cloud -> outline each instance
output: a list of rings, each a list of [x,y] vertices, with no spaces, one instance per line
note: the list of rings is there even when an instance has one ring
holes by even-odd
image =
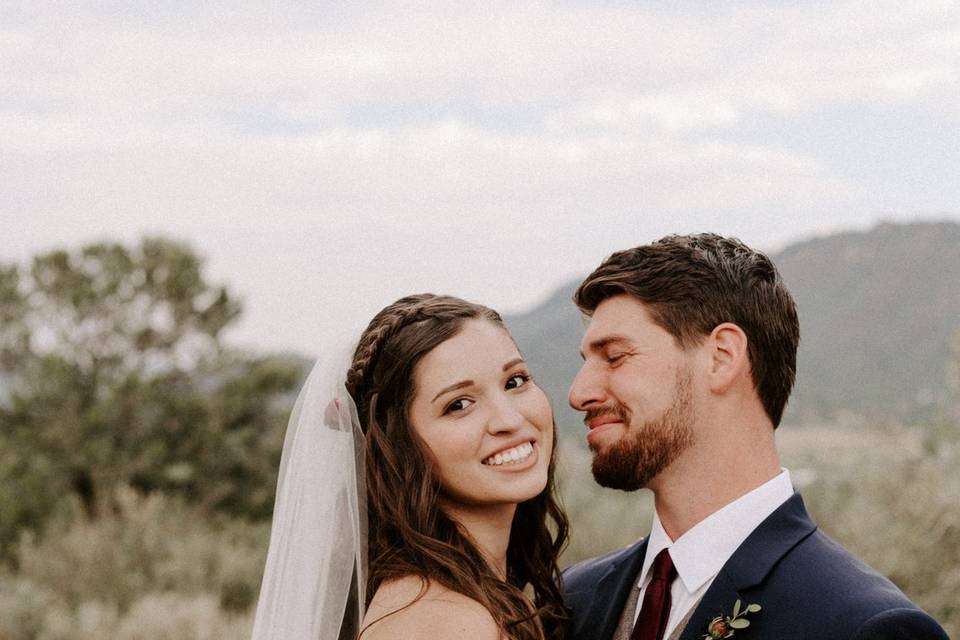
[[[952,3],[910,3],[838,2],[828,6],[772,7],[762,3],[720,5],[726,9],[682,12],[640,5],[562,7],[545,3],[493,3],[465,8],[461,3],[436,3],[429,12],[396,5],[345,13],[331,5],[287,6],[287,21],[249,7],[228,14],[199,11],[176,21],[168,15],[105,14],[77,8],[69,17],[39,10],[22,19],[22,25],[4,30],[3,94],[46,105],[48,113],[64,110],[138,118],[161,129],[168,120],[199,122],[208,128],[240,126],[230,118],[240,112],[257,113],[256,105],[276,116],[322,128],[342,125],[356,108],[392,105],[419,118],[416,105],[458,105],[463,110],[494,110],[505,105],[529,104],[550,118],[558,104],[613,124],[645,117],[670,130],[691,123],[726,124],[750,109],[821,109],[830,103],[884,99],[913,100],[933,91],[957,90],[960,79],[960,13]]]
[[[956,131],[960,99],[960,10],[948,2],[905,3],[850,1],[829,4],[700,3],[432,3],[428,11],[398,4],[284,3],[274,6],[134,3],[7,3],[0,14],[0,219],[11,236],[5,255],[92,237],[134,238],[147,231],[186,236],[210,254],[213,268],[251,292],[249,324],[273,341],[282,300],[310,306],[283,315],[313,317],[327,313],[310,291],[341,300],[359,290],[372,305],[409,287],[463,291],[498,305],[527,303],[628,240],[639,242],[672,231],[714,229],[767,245],[844,220],[862,224],[883,203],[901,201],[885,164],[867,182],[873,148],[857,146],[838,134],[859,124],[860,112],[921,114],[931,130]],[[946,186],[928,201],[948,209],[952,193]],[[306,323],[282,338],[289,345],[311,330]],[[957,158],[943,155],[929,164],[947,166]]]

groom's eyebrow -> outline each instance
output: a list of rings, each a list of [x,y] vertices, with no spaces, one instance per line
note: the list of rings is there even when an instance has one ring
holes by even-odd
[[[588,345],[588,351],[593,352],[598,352],[603,350],[612,344],[624,342],[629,342],[628,338],[624,336],[615,334],[616,335],[605,336],[591,341]],[[585,360],[585,353],[580,351],[581,358]]]

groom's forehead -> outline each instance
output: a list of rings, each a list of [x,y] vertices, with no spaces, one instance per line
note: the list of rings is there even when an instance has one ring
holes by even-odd
[[[583,359],[593,354],[601,357],[612,349],[623,349],[631,352],[653,354],[665,350],[671,351],[678,347],[676,338],[655,319],[648,306],[631,296],[624,295],[606,300],[598,305],[581,341],[580,354]]]
[[[652,315],[645,304],[629,295],[623,294],[605,300],[598,305],[591,316],[586,320],[584,339],[585,346],[590,342],[613,337],[629,337],[638,332],[646,329],[655,326]]]

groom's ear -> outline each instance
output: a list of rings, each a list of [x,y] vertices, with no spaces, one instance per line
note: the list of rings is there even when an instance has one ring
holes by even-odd
[[[749,382],[750,374],[750,368],[747,337],[743,330],[735,324],[727,322],[715,327],[706,341],[708,362],[708,380],[710,390],[716,393],[724,393],[735,383],[745,376]]]

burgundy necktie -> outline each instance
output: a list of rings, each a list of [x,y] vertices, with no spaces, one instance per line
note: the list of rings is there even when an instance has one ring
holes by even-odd
[[[671,605],[671,585],[677,574],[667,548],[658,553],[653,562],[651,579],[646,588],[640,613],[631,635],[631,640],[662,640],[669,617]]]

